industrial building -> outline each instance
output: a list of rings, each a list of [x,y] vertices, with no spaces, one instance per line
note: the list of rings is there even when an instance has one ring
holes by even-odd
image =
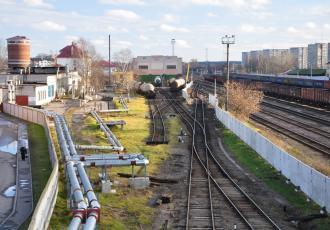
[[[21,68],[23,69],[27,68],[30,64],[30,41],[27,37],[23,36],[16,36],[7,39],[8,59],[8,67],[13,69],[17,68]]]
[[[68,48],[62,50],[62,60],[65,66],[48,66],[48,64],[41,59],[32,59],[35,65],[31,65],[30,58],[30,40],[24,36],[16,36],[11,38],[7,39],[8,51],[8,72],[0,74],[0,103],[4,101],[8,101],[22,105],[31,106],[41,106],[51,102],[57,96],[61,96],[66,93],[79,93],[82,86],[81,81],[82,80],[77,71],[69,71],[69,68],[74,69],[75,67],[66,64],[75,64],[70,55],[67,55]],[[71,48],[75,54],[76,49],[71,47]],[[52,62],[48,57],[47,61]],[[42,65],[46,63],[46,67]]]
[[[182,73],[182,58],[176,57],[178,56],[170,56],[155,55],[151,56],[139,56],[133,59],[133,70],[135,74],[140,75],[181,75]]]

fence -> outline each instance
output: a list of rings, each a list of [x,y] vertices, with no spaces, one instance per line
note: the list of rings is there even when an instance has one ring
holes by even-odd
[[[302,191],[309,197],[322,207],[326,207],[329,212],[330,208],[330,178],[326,176],[300,161],[281,149],[259,133],[248,127],[232,116],[218,107],[218,101],[211,93],[209,96],[209,103],[215,107],[216,116],[226,127],[232,131],[242,140],[257,152],[261,156],[275,168],[280,171],[286,177],[296,186],[299,186]]]
[[[43,126],[48,140],[48,144],[49,154],[53,170],[35,208],[29,227],[29,230],[46,229],[48,228],[49,223],[56,201],[58,190],[58,181],[59,177],[58,162],[54,145],[49,128],[48,121],[45,114],[42,110],[35,109],[7,103],[3,103],[3,111],[6,113],[26,121],[32,122]]]

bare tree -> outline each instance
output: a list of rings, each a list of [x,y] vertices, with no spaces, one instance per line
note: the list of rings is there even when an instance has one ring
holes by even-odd
[[[236,82],[230,82],[229,85],[229,95],[228,108],[231,113],[237,117],[241,119],[246,120],[249,118],[250,114],[258,112],[260,109],[260,104],[262,100],[263,96],[263,93],[249,86]],[[220,104],[223,106],[225,102],[225,96],[221,96],[220,99]],[[228,85],[225,85],[226,88],[228,88]]]
[[[127,49],[122,49],[119,51],[115,53],[113,58],[115,63],[116,63],[118,71],[124,73],[128,71],[129,69],[129,65],[133,57],[132,51],[130,49],[126,48]]]
[[[7,60],[8,58],[7,53],[8,55],[7,50],[6,42],[4,40],[0,39],[0,71],[6,69],[7,67]]]
[[[90,94],[92,90],[96,90],[96,89],[99,84],[99,78],[103,78],[101,77],[103,76],[99,75],[102,71],[101,72],[101,67],[99,64],[101,60],[101,56],[97,53],[95,48],[93,44],[87,40],[83,38],[80,38],[77,42],[79,61],[79,63],[77,63],[78,68],[77,66],[78,73],[82,76],[83,80],[83,96],[85,96],[85,94]]]

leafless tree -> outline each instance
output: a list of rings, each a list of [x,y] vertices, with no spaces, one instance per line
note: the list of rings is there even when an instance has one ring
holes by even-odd
[[[246,68],[248,72],[255,72],[267,74],[277,74],[282,73],[291,69],[294,67],[294,58],[288,53],[285,52],[281,54],[274,56],[266,57],[262,55],[260,55],[255,59],[250,58],[247,63],[245,67]]]
[[[133,57],[132,51],[130,49],[126,48],[127,49],[122,49],[119,51],[115,53],[113,58],[115,63],[116,63],[117,69],[120,72],[124,73],[128,71],[129,70],[129,66]]]
[[[249,118],[250,114],[258,112],[260,109],[260,104],[261,102],[263,97],[263,93],[247,85],[242,84],[237,82],[230,82],[229,85],[229,95],[228,108],[231,113],[235,116],[240,118],[241,119],[246,120]],[[224,106],[225,100],[225,96],[221,96],[220,99],[220,105]],[[228,85],[225,85],[226,88],[228,88]]]
[[[104,79],[103,78],[103,75],[102,68],[100,65],[101,57],[97,52],[93,44],[87,40],[83,38],[81,38],[76,42],[78,49],[79,61],[77,65],[77,69],[80,75],[82,76],[83,80],[83,95],[92,93],[90,92],[99,88],[100,84],[100,78]]]
[[[0,71],[6,69],[7,67],[7,60],[8,58],[7,53],[7,49],[6,42],[4,40],[0,39]]]

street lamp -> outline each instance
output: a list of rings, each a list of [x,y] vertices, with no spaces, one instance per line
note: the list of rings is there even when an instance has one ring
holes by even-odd
[[[232,36],[226,35],[225,36],[221,38],[222,44],[226,44],[227,48],[227,77],[226,82],[227,86],[226,91],[226,95],[225,110],[228,111],[228,105],[229,89],[229,47],[231,44],[235,44],[235,35],[230,35]]]
[[[172,52],[172,56],[174,56],[174,48],[175,42],[176,42],[174,38],[172,40],[171,38]]]

